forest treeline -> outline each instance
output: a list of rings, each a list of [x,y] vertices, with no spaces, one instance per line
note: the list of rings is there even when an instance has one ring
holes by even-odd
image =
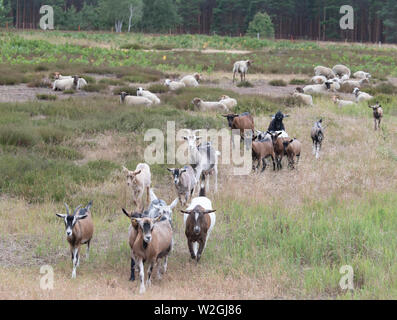
[[[270,16],[274,27],[274,34],[275,38],[353,41],[358,42],[397,42],[397,0],[391,0],[0,0],[0,25],[18,28],[38,28],[40,17],[39,8],[43,5],[50,5],[54,7],[55,23],[55,29],[74,30],[100,30],[127,31],[159,33],[187,33],[214,34],[235,36],[244,35],[257,12],[265,12]],[[344,30],[340,28],[339,22],[343,15],[339,11],[342,5],[351,5],[354,9],[354,30]]]

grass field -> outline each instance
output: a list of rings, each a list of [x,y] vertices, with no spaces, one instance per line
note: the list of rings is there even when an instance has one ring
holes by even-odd
[[[397,49],[357,45],[320,44],[312,42],[260,41],[254,39],[193,36],[160,36],[70,33],[2,32],[0,36],[0,84],[6,84],[11,93],[21,83],[44,94],[25,101],[5,101],[0,104],[0,274],[0,299],[63,299],[67,298],[110,299],[397,299],[397,169],[397,99],[394,79],[397,75]],[[224,93],[239,100],[236,112],[250,111],[254,115],[257,128],[266,129],[270,115],[279,109],[291,115],[285,122],[288,133],[303,143],[302,158],[297,170],[267,171],[262,175],[232,176],[228,166],[220,166],[219,193],[209,195],[217,211],[217,223],[199,265],[192,262],[187,247],[179,204],[174,213],[174,232],[175,246],[170,258],[167,274],[142,296],[138,296],[138,283],[129,282],[129,247],[127,241],[128,220],[121,212],[122,207],[132,208],[121,167],[134,168],[143,158],[145,130],[152,128],[166,129],[166,121],[175,121],[177,129],[225,128],[227,123],[219,114],[194,112],[191,102],[195,96],[210,100],[216,99]],[[383,106],[385,113],[381,130],[374,133],[372,111],[364,104],[341,109],[334,105],[329,96],[314,96],[315,107],[300,107],[286,94],[281,97],[225,86],[233,61],[246,56],[254,58],[255,64],[248,80],[267,78],[284,81],[281,93],[287,93],[290,88],[285,84],[304,84],[316,64],[346,63],[354,71],[361,69],[373,72],[375,85],[368,89]],[[63,201],[74,207],[90,200],[94,202],[93,212],[95,227],[90,262],[82,257],[76,280],[70,279],[72,269],[63,223],[54,213],[64,211]],[[54,72],[85,75],[92,86],[87,93],[55,94],[41,87],[42,79]],[[162,104],[153,108],[131,107],[119,104],[117,93],[126,87],[132,91],[140,84],[161,93]],[[204,82],[199,88],[168,92],[160,84],[165,77],[177,76],[191,71],[204,72]],[[152,165],[153,185],[158,196],[170,203],[176,196],[166,165]],[[311,153],[310,128],[322,116],[326,127],[322,156],[317,162]],[[55,270],[54,291],[40,290],[40,266],[50,264]],[[354,291],[340,289],[340,267],[351,264],[354,271]],[[217,52],[205,53],[207,48],[221,50],[247,50],[252,53]],[[182,49],[202,50],[193,53]]]

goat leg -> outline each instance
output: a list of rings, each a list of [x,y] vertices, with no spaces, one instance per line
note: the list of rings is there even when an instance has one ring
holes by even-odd
[[[195,253],[193,249],[193,242],[189,240],[188,241],[188,245],[189,251],[191,255],[191,258],[194,260],[196,257]]]
[[[203,240],[199,240],[199,246],[197,254],[197,263],[198,263],[200,259],[205,246],[205,241]]]
[[[149,265],[147,273],[148,273],[147,283],[146,283],[149,288],[151,285],[151,277],[155,262],[153,261],[153,262],[149,264],[151,265]]]
[[[132,281],[135,281],[135,261],[132,257],[131,259],[131,272],[130,279],[128,280]]]
[[[142,294],[146,291],[144,280],[144,271],[143,260],[141,259],[139,259],[138,262],[140,278],[140,289],[139,293]]]

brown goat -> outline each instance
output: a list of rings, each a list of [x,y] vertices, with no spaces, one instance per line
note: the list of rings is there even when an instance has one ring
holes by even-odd
[[[283,143],[284,149],[286,154],[288,158],[289,168],[294,169],[295,167],[295,156],[297,159],[296,164],[300,163],[299,162],[300,157],[301,153],[301,144],[296,138],[289,140],[284,140]]]
[[[65,202],[65,205],[67,214],[55,214],[59,217],[64,219],[65,226],[66,232],[67,240],[70,246],[71,257],[73,264],[72,278],[76,278],[76,269],[79,265],[80,259],[80,248],[82,244],[87,244],[86,258],[89,259],[89,254],[90,244],[94,231],[94,227],[91,213],[92,201],[84,208],[81,208],[81,205],[77,207],[74,211],[72,215],[69,214],[69,208]]]
[[[252,132],[252,137],[254,134],[254,120],[250,113],[246,112],[240,115],[236,114],[227,114],[221,115],[226,118],[227,118],[229,127],[231,128],[232,132],[232,140],[234,144],[233,134],[233,130],[240,130],[240,136],[242,140],[244,139],[245,135],[245,130],[251,130]]]
[[[374,123],[374,127],[375,131],[378,129],[380,129],[381,120],[383,116],[383,110],[380,104],[377,102],[378,103],[374,106],[370,106],[369,104],[369,109],[370,107],[373,111]]]
[[[275,156],[277,165],[277,170],[281,170],[282,168],[282,162],[281,164],[282,159],[285,154],[285,150],[283,144],[284,141],[288,139],[289,138],[282,138],[278,136],[284,132],[273,132],[267,131],[267,133],[271,135]]]
[[[133,254],[137,260],[140,277],[140,293],[144,293],[146,289],[144,281],[144,262],[149,263],[147,283],[149,287],[151,284],[151,275],[155,264],[158,264],[159,259],[164,258],[163,269],[162,273],[165,273],[167,269],[168,255],[172,248],[172,229],[169,220],[161,215],[155,219],[146,217],[140,218],[132,218],[131,220],[133,225],[135,224],[138,226],[135,240],[132,247]],[[161,279],[160,267],[158,267],[158,278]]]
[[[263,165],[262,168],[262,173],[266,168],[266,158],[271,157],[273,164],[273,170],[275,171],[276,167],[275,162],[276,157],[275,156],[272,140],[268,139],[260,141],[253,141],[252,144],[252,152],[253,170],[255,171],[259,169],[261,161]],[[255,169],[254,161],[257,160],[258,162],[256,167]]]

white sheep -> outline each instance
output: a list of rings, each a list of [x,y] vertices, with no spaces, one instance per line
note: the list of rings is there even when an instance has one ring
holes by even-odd
[[[311,95],[309,95],[297,92],[293,92],[295,93],[292,93],[293,98],[294,98],[301,104],[312,106],[313,106],[313,99]]]
[[[320,76],[322,75],[318,76],[314,76],[311,80],[311,83],[316,84],[324,84],[327,80],[328,79],[324,76]]]
[[[87,81],[83,78],[79,78],[78,81],[77,85],[77,89],[80,90],[87,86],[88,85]]]
[[[318,76],[324,76],[329,79],[335,78],[335,73],[329,68],[321,66],[318,66],[314,68],[315,75]]]
[[[225,105],[230,109],[231,109],[237,106],[237,100],[226,95],[221,96],[221,97],[219,102]]]
[[[55,80],[53,84],[53,90],[55,91],[59,90],[62,91],[67,90],[71,90],[76,88],[78,84],[78,77],[76,76],[72,77],[74,78],[70,78],[59,80]]]
[[[364,84],[368,84],[369,82],[369,80],[365,78],[366,79],[356,80],[347,80],[343,82],[342,81],[341,87],[343,91],[347,92],[351,92],[356,88],[361,88]]]
[[[339,107],[343,107],[351,105],[355,105],[356,103],[352,101],[348,100],[341,100],[339,96],[333,96],[332,98],[333,102],[339,106]]]
[[[220,102],[206,102],[199,98],[194,98],[192,102],[200,111],[210,111],[217,110],[224,111],[228,112],[229,110],[226,105]]]
[[[72,76],[64,76],[59,73],[60,72],[55,72],[54,75],[55,80],[61,80],[73,78]]]
[[[343,65],[335,65],[332,70],[337,76],[342,77],[346,75],[350,78],[351,74],[351,70],[347,67]]]
[[[253,62],[251,60],[247,60],[245,61],[238,61],[234,63],[233,72],[233,84],[235,81],[235,77],[237,73],[239,73],[241,77],[241,81],[245,81],[246,79],[246,73],[248,72],[248,68],[250,67]]]
[[[359,79],[370,79],[372,77],[371,74],[363,71],[358,71],[353,74],[354,78]]]
[[[356,102],[359,103],[363,101],[367,101],[373,99],[373,95],[372,97],[370,94],[360,91],[360,89],[359,88],[355,88],[353,91],[353,93],[356,97]]]
[[[331,83],[328,81],[323,84],[320,84],[308,85],[303,88],[303,93],[308,94],[324,93],[331,89]]]
[[[153,104],[160,104],[161,102],[161,100],[153,93],[147,90],[142,89],[144,88],[139,87],[137,91],[137,96],[144,97],[152,101]]]
[[[180,82],[184,83],[186,87],[197,87],[199,86],[199,82],[201,78],[200,74],[196,73],[192,75],[187,75],[183,77],[180,81]]]
[[[172,91],[175,91],[182,88],[186,87],[185,83],[177,81],[171,81],[170,79],[166,79],[165,81],[165,85]]]
[[[120,103],[124,103],[130,105],[142,105],[149,106],[153,104],[153,102],[147,98],[146,97],[134,96],[129,95],[125,92],[122,92],[120,95]]]

